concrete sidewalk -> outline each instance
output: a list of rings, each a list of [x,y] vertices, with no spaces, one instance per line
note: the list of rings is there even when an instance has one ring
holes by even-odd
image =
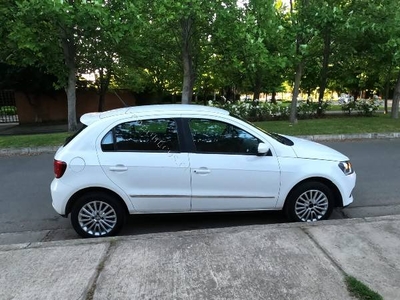
[[[324,221],[313,224],[292,223],[288,224],[250,226],[143,235],[124,237],[0,246],[0,299],[248,299],[353,299],[347,290],[344,280],[345,274],[354,276],[387,299],[400,299],[400,215],[388,217]]]

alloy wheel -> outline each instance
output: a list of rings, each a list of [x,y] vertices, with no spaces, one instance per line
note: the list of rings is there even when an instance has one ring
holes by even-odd
[[[78,216],[78,221],[80,226],[82,230],[91,236],[97,237],[106,235],[112,231],[117,223],[117,214],[113,207],[109,204],[105,202],[101,201],[92,201],[85,204],[80,210]]]
[[[329,204],[329,200],[327,196],[323,192],[319,190],[308,190],[301,194],[297,199],[295,203],[295,213],[300,220],[304,222],[313,222],[319,220],[324,217],[328,210]]]

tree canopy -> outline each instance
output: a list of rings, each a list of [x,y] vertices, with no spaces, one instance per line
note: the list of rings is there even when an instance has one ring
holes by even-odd
[[[386,99],[394,92],[392,117],[397,118],[400,93],[400,7],[397,0],[250,0],[245,1],[227,0],[208,1],[198,0],[125,1],[121,0],[3,0],[0,4],[1,26],[0,64],[21,75],[21,68],[30,68],[53,77],[53,85],[65,89],[67,95],[69,130],[76,129],[75,92],[78,77],[89,72],[96,74],[95,84],[99,94],[99,110],[102,110],[102,98],[109,87],[128,88],[136,92],[146,91],[160,95],[180,95],[182,103],[190,103],[194,95],[205,98],[216,92],[228,99],[235,100],[238,94],[251,93],[256,100],[262,92],[273,95],[282,90],[284,83],[293,88],[292,108],[296,109],[297,95],[301,91],[310,95],[312,91],[318,90],[317,101],[323,101],[326,89],[353,94],[357,99],[362,91],[380,95]]]

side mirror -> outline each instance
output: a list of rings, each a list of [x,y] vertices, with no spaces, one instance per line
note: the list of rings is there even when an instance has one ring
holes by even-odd
[[[258,148],[258,155],[265,155],[270,151],[270,147],[267,144],[263,143],[259,143]]]

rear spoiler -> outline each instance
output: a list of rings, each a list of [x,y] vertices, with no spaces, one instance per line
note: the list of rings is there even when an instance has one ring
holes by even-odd
[[[83,124],[87,126],[88,126],[93,123],[99,120],[100,120],[100,114],[102,113],[97,112],[93,112],[91,113],[87,113],[81,116],[80,121]]]

